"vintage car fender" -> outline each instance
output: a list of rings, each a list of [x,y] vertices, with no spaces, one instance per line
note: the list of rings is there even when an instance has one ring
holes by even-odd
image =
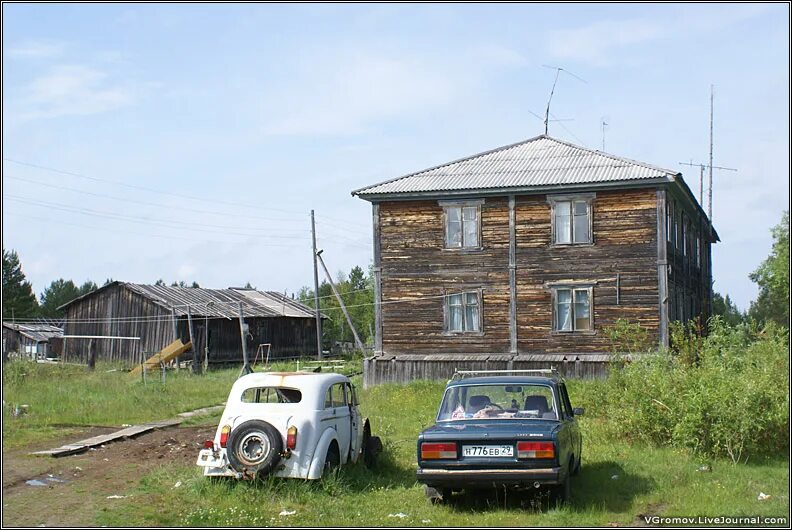
[[[334,439],[338,445],[338,439],[336,431],[332,427],[328,427],[322,434],[318,442],[314,451],[314,455],[309,470],[307,479],[317,479],[321,478],[324,466],[328,448]]]

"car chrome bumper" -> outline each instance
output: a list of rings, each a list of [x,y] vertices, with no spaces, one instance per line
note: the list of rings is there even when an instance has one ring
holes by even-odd
[[[563,473],[561,466],[551,468],[515,469],[448,469],[418,468],[416,475],[417,481],[430,486],[455,487],[501,485],[527,486],[544,485],[556,485],[562,483]]]

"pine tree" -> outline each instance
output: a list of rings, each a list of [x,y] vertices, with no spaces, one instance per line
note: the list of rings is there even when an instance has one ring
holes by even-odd
[[[38,316],[38,304],[30,282],[26,281],[17,253],[13,250],[7,251],[3,250],[2,281],[2,320],[33,318]]]

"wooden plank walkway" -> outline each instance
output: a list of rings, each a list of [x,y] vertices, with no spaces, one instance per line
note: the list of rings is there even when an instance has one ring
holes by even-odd
[[[223,405],[218,405],[188,412],[180,413],[177,418],[156,421],[128,427],[112,433],[97,436],[76,442],[71,444],[67,444],[57,448],[29,453],[33,455],[59,457],[66,456],[83,452],[91,448],[118,440],[130,438],[155,430],[175,426],[180,424],[187,418],[212,412],[223,407]]]

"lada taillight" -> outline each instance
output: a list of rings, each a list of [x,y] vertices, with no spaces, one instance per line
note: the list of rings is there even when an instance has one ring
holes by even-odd
[[[292,425],[287,429],[286,446],[288,450],[294,450],[296,446],[297,434],[297,427]]]
[[[438,459],[457,459],[457,443],[421,443],[421,457],[423,460]]]
[[[225,448],[226,448],[227,443],[230,431],[231,431],[231,426],[229,425],[224,425],[221,431],[220,438],[220,447]]]
[[[205,440],[203,445],[204,449],[214,449],[214,442],[211,440]]]
[[[525,442],[517,442],[517,455],[518,459],[545,458],[554,458],[555,455],[553,442]]]

